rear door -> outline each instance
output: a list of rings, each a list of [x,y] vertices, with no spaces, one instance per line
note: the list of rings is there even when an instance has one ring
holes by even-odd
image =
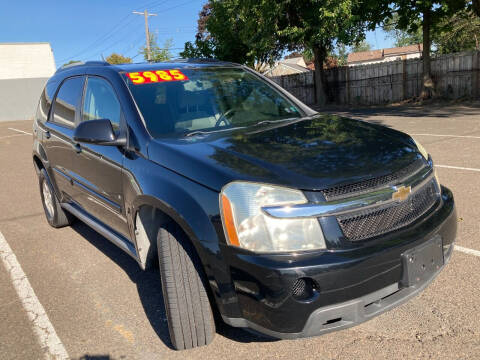
[[[80,143],[76,144],[77,150],[73,156],[72,174],[74,182],[74,201],[88,213],[128,239],[129,235],[123,202],[122,185],[122,170],[124,151],[122,147]],[[82,107],[79,122],[84,122],[96,119],[109,119],[117,135],[122,135],[126,132],[120,103],[113,87],[106,79],[96,76],[87,76]]]
[[[69,201],[72,191],[71,180],[72,157],[74,153],[74,145],[72,140],[75,124],[79,117],[81,101],[84,83],[84,76],[75,76],[64,80],[60,86],[54,101],[49,120],[42,127],[43,137],[43,144],[49,164],[49,176],[54,179],[62,198],[61,201]]]

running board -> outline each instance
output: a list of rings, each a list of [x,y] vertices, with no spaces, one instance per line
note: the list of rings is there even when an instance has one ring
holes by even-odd
[[[66,210],[79,219],[94,230],[102,235],[125,252],[138,261],[137,253],[135,247],[132,243],[116,232],[100,222],[95,218],[91,216],[74,204],[66,203],[61,203],[61,207]]]

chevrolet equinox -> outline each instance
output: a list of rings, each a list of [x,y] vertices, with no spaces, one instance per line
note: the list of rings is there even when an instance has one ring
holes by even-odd
[[[41,198],[48,223],[54,227],[68,226],[75,218],[83,221],[134,258],[142,269],[159,268],[171,342],[177,350],[209,344],[215,335],[214,313],[227,324],[283,339],[314,336],[356,325],[393,308],[422,291],[444,267],[451,255],[456,233],[456,216],[452,192],[438,182],[431,157],[417,141],[402,132],[367,122],[315,112],[272,81],[243,66],[227,62],[200,60],[179,60],[174,62],[113,65],[101,62],[78,63],[60,68],[48,82],[42,93],[34,121],[33,161],[38,175]]]

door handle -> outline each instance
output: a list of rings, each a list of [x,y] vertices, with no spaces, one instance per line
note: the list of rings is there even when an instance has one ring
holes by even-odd
[[[82,150],[81,146],[79,145],[81,144],[75,143],[72,145],[74,149],[77,152],[75,153],[80,153]]]

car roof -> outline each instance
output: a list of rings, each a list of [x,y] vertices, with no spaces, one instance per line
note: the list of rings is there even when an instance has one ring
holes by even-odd
[[[171,69],[173,68],[178,69],[214,67],[241,67],[242,65],[230,62],[221,61],[212,59],[178,59],[176,60],[161,62],[147,62],[128,64],[111,64],[101,61],[91,61],[74,63],[66,65],[57,70],[57,73],[62,72],[65,70],[74,69],[81,69],[87,67],[100,67],[108,68],[115,71],[122,72],[128,72],[143,71],[147,69],[156,70]]]
[[[184,61],[183,59],[170,61],[151,63],[147,62],[131,64],[123,64],[115,65],[115,67],[121,71],[129,72],[138,70],[139,71],[147,69],[160,69],[158,70],[175,68],[177,69],[210,67],[241,66],[241,65],[230,62],[218,61],[219,60],[185,59]]]

